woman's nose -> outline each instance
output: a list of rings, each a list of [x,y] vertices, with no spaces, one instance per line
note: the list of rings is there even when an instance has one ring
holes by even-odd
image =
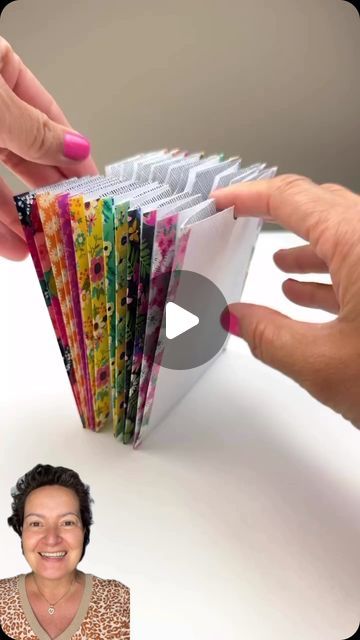
[[[56,525],[52,527],[47,527],[45,533],[44,537],[46,541],[50,544],[54,544],[58,543],[61,539],[61,533]]]

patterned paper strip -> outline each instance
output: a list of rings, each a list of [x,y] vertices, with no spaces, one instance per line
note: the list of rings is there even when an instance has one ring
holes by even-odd
[[[82,412],[86,422],[88,421],[87,412],[87,404],[85,394],[85,381],[81,363],[81,357],[77,340],[75,322],[72,304],[63,240],[61,234],[61,229],[59,217],[59,213],[57,209],[55,196],[50,193],[43,193],[36,196],[39,214],[42,222],[45,235],[45,239],[50,259],[60,305],[65,324],[68,342],[70,348],[79,395]]]
[[[163,355],[166,336],[165,326],[162,325],[160,332],[150,378],[145,404],[142,424],[135,434],[134,446],[140,443],[140,429],[148,424],[150,417],[156,390],[156,386]],[[190,235],[191,229],[189,228],[180,231],[176,247],[176,251],[173,263],[173,269],[171,275],[166,302],[174,302],[183,264]]]
[[[95,429],[95,420],[91,387],[90,375],[88,365],[84,332],[82,322],[81,307],[77,275],[75,249],[73,241],[69,205],[69,197],[67,193],[63,195],[57,196],[56,201],[61,227],[62,235],[64,243],[65,255],[69,279],[69,284],[71,292],[71,299],[75,321],[76,330],[76,334],[78,342],[85,385],[85,392],[87,403],[87,421],[86,426],[90,429]]]
[[[140,431],[145,405],[147,393],[161,325],[174,256],[177,229],[178,213],[169,216],[162,220],[158,220],[155,231],[150,283],[149,300],[145,334],[145,339],[141,371],[136,422],[136,432]]]
[[[116,320],[115,331],[115,381],[116,379],[115,396],[114,435],[119,439],[122,435],[125,424],[125,384],[126,374],[125,351],[126,323],[126,305],[127,283],[127,253],[128,225],[127,216],[129,208],[129,202],[115,205],[115,260],[116,268],[115,272],[116,282],[115,309]]]
[[[116,389],[115,347],[116,339],[116,316],[115,312],[116,280],[115,273],[116,269],[115,252],[115,224],[114,217],[115,215],[113,198],[103,198],[102,203],[103,244],[104,263],[105,271],[105,283],[107,306],[107,325],[109,344],[109,355],[111,382],[113,425],[114,431],[117,423],[115,407]]]
[[[96,428],[100,429],[104,426],[110,415],[111,409],[111,397],[109,351],[109,345],[107,323],[107,306],[105,284],[102,220],[102,201],[92,200],[85,202],[85,214],[87,225],[87,244],[90,284],[94,346],[95,395],[95,408]]]
[[[128,410],[129,395],[135,336],[136,326],[137,300],[137,295],[139,282],[140,260],[141,224],[141,213],[140,209],[134,209],[128,212],[128,231],[127,254],[127,293],[126,326],[125,352],[126,366],[125,398],[126,414]],[[126,444],[131,438],[131,425],[126,424],[123,433],[123,442]],[[130,432],[126,431],[129,426]]]
[[[75,253],[76,269],[82,317],[83,331],[86,349],[87,361],[90,380],[92,400],[95,396],[95,376],[94,353],[94,343],[91,300],[90,287],[89,266],[87,248],[87,223],[85,213],[84,201],[82,196],[70,196],[68,202]],[[90,427],[97,428],[95,414],[95,422]]]
[[[130,385],[129,398],[126,414],[126,432],[130,438],[133,434],[135,429],[141,368],[144,348],[146,324],[150,286],[150,279],[154,237],[157,215],[157,211],[143,214],[142,225],[140,256],[140,270],[139,283],[137,297],[136,323]]]
[[[81,409],[78,392],[71,355],[57,294],[54,278],[52,272],[50,260],[47,250],[44,234],[41,221],[39,214],[35,195],[31,193],[26,193],[15,197],[14,199],[29,248],[45,301],[54,329],[59,347],[69,379],[74,396],[83,425],[85,424]]]

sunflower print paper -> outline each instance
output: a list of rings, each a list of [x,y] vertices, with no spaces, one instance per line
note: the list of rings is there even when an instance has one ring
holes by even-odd
[[[72,231],[77,278],[79,295],[87,362],[87,369],[90,382],[94,419],[87,427],[96,430],[97,428],[97,421],[95,411],[95,375],[94,352],[94,344],[90,287],[89,265],[87,249],[87,226],[84,200],[82,196],[70,196],[68,200],[69,213]]]
[[[107,307],[105,281],[105,259],[103,251],[102,200],[91,200],[84,203],[85,215],[87,227],[87,246],[90,288],[90,297],[92,314],[94,356],[95,390],[95,410],[96,428],[99,429],[104,426],[111,413],[111,388],[110,373],[109,340],[107,318]]]

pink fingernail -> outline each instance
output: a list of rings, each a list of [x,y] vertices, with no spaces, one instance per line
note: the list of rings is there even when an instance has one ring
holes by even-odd
[[[85,137],[79,134],[70,133],[66,133],[64,137],[64,150],[63,152],[65,157],[72,160],[78,161],[86,159],[90,153],[90,144],[89,140]]]
[[[221,324],[224,330],[232,334],[237,336],[241,336],[239,319],[226,308],[222,313],[220,319]]]

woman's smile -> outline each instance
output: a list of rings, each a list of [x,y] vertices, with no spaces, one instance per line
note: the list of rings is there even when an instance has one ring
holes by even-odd
[[[68,552],[64,551],[60,551],[58,552],[39,552],[39,554],[43,560],[48,561],[60,561],[64,559]]]

